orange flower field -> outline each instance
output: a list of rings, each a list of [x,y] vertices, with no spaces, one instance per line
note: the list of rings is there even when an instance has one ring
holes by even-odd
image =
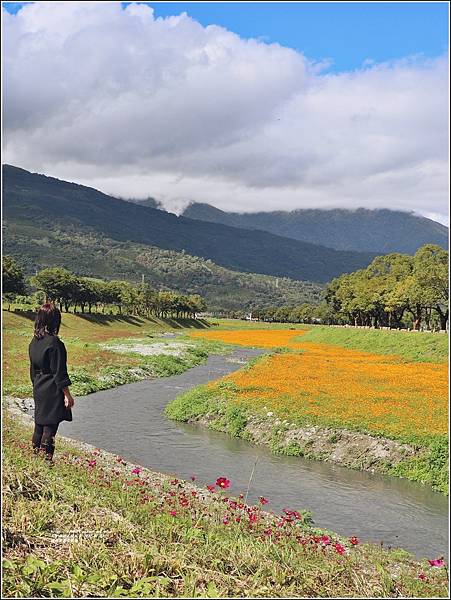
[[[443,363],[414,363],[393,355],[381,355],[324,344],[317,344],[294,339],[303,334],[301,330],[200,331],[194,335],[240,345],[270,348],[285,346],[293,351],[265,357],[249,369],[243,369],[223,378],[221,382],[234,383],[227,391],[232,401],[243,403],[254,409],[271,411],[281,418],[306,422],[345,426],[395,437],[441,435],[447,433],[448,410],[447,364]]]

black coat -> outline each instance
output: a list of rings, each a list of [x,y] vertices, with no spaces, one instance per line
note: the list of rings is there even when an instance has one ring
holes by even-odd
[[[65,407],[63,389],[72,384],[67,372],[67,352],[64,344],[57,336],[46,334],[42,339],[33,338],[29,346],[30,368],[30,375],[33,385],[33,393],[35,404],[35,422],[40,425],[58,424],[62,421],[72,421],[72,413],[70,409]]]

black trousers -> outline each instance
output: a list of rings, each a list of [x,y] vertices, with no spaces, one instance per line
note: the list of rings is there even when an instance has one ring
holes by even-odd
[[[47,458],[51,459],[53,456],[55,448],[55,444],[54,442],[57,431],[59,424],[44,425],[40,425],[35,422],[35,427],[32,439],[32,445],[34,450],[37,451],[41,448],[45,451],[46,457]]]

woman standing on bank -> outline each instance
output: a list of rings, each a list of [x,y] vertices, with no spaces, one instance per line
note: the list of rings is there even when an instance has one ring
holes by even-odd
[[[32,440],[33,449],[37,453],[43,448],[47,460],[51,461],[53,457],[55,437],[60,421],[72,421],[72,414],[71,407],[75,404],[69,389],[71,382],[67,372],[67,353],[64,343],[58,338],[58,334],[61,322],[61,312],[51,303],[45,303],[38,311],[35,321],[34,336],[29,346],[30,370],[30,377],[33,384],[33,393],[35,404],[35,427]]]

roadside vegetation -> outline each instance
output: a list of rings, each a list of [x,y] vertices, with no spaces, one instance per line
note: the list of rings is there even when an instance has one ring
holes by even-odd
[[[248,423],[256,416],[267,421],[272,437],[267,440],[273,451],[293,455],[321,458],[321,454],[313,454],[293,435],[296,428],[320,427],[331,429],[330,435],[340,438],[340,431],[354,431],[396,441],[407,446],[397,448],[402,456],[396,461],[389,459],[368,463],[366,467],[430,484],[436,489],[446,493],[448,488],[448,448],[447,435],[448,413],[448,391],[446,353],[446,339],[432,334],[410,334],[399,332],[340,330],[333,328],[314,328],[307,332],[285,329],[249,329],[240,330],[212,330],[192,335],[206,339],[222,340],[226,343],[267,348],[271,352],[250,365],[223,378],[185,393],[169,404],[166,411],[169,417],[178,420],[203,420],[211,427],[253,440]],[[351,466],[362,468],[362,463],[356,460]],[[371,344],[377,351],[367,352]],[[326,343],[330,336],[332,344]]]
[[[440,556],[417,562],[405,551],[384,549],[380,546],[359,543],[357,538],[339,538],[336,534],[316,529],[301,507],[288,507],[280,515],[264,512],[270,505],[270,499],[261,498],[259,506],[246,506],[243,497],[229,498],[227,492],[230,483],[224,473],[212,474],[211,485],[202,489],[185,482],[129,464],[123,458],[60,440],[56,460],[52,468],[41,457],[32,455],[29,442],[31,428],[19,419],[6,415],[4,427],[3,522],[3,597],[346,597],[447,597],[447,568]]]

